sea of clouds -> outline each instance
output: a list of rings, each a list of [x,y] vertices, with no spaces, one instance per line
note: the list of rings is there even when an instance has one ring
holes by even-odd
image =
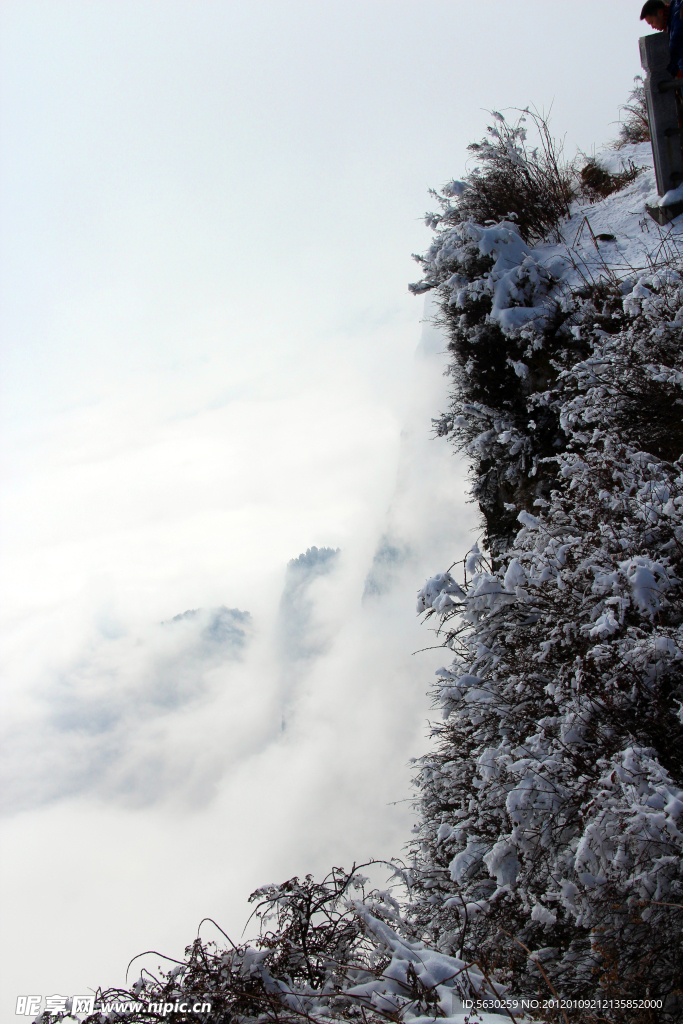
[[[362,457],[351,427],[346,452],[334,453],[342,477],[308,525],[316,542],[296,550],[298,498],[297,479],[287,489],[292,508],[279,527],[277,490],[270,509],[277,543],[255,535],[248,518],[204,524],[205,540],[224,546],[214,565],[183,566],[207,497],[201,489],[172,524],[181,565],[168,566],[170,544],[158,509],[118,540],[103,524],[98,543],[111,553],[91,579],[86,578],[92,543],[64,518],[52,536],[44,509],[38,538],[16,522],[15,605],[6,582],[3,647],[4,717],[2,740],[3,881],[11,925],[4,949],[20,990],[62,992],[122,981],[127,959],[149,947],[177,956],[206,914],[239,935],[248,915],[247,895],[259,884],[373,857],[400,856],[411,829],[409,759],[427,749],[428,683],[443,656],[436,637],[415,619],[414,596],[426,577],[461,555],[476,538],[476,519],[466,500],[463,468],[446,443],[431,436],[430,417],[447,402],[442,336],[426,322],[421,343],[404,365],[403,414]],[[249,460],[238,471],[228,460],[216,474],[218,491],[226,473],[237,492],[248,487]],[[141,452],[133,446],[116,471],[120,486],[131,479]],[[172,432],[156,445],[156,462],[171,463],[179,439]],[[40,588],[22,594],[21,571],[32,556]],[[156,538],[159,553],[136,560],[139,546]],[[67,556],[77,581],[71,588],[61,573]],[[62,516],[69,499],[53,494],[53,512]],[[312,493],[325,486],[324,473],[311,482]],[[159,502],[153,487],[145,501]]]

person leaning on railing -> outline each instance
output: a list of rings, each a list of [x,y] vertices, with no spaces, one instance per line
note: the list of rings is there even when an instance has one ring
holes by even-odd
[[[673,0],[668,4],[661,0],[647,0],[642,9],[640,17],[640,21],[646,21],[649,26],[657,31],[669,32],[669,44],[671,60],[667,70],[675,77],[683,77],[683,0]]]

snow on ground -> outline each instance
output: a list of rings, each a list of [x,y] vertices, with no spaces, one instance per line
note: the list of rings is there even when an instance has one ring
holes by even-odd
[[[597,154],[596,161],[613,175],[619,173],[631,164],[643,170],[631,185],[597,203],[577,202],[572,205],[572,215],[565,225],[560,243],[542,245],[532,250],[533,256],[565,284],[580,287],[583,274],[591,280],[608,273],[615,274],[624,281],[624,294],[633,279],[633,287],[637,287],[638,278],[649,270],[649,259],[669,240],[677,239],[683,242],[683,217],[679,217],[662,229],[647,213],[646,206],[658,204],[658,199],[651,144],[647,142],[628,146],[618,150],[605,150]],[[572,248],[573,261],[579,260],[577,266],[568,261],[567,248]],[[600,235],[612,235],[613,239],[602,239]]]
[[[490,316],[508,335],[543,326],[555,299],[562,304],[578,289],[603,279],[620,282],[623,295],[640,299],[649,294],[652,260],[656,257],[661,267],[668,255],[674,256],[675,244],[683,240],[683,216],[662,228],[648,214],[646,207],[658,203],[651,146],[645,143],[602,152],[594,159],[614,175],[632,166],[642,170],[631,185],[599,202],[573,202],[570,216],[559,231],[557,239],[532,246],[524,242],[515,223],[511,220],[481,225],[465,218],[437,238],[429,256],[430,274],[450,296],[450,304],[462,308],[482,294],[490,295],[492,303]],[[476,243],[481,254],[494,260],[491,271],[472,281],[457,272],[445,281],[441,276],[444,269],[458,263],[458,255],[468,243]],[[524,376],[527,370],[523,363],[513,364],[518,375]]]

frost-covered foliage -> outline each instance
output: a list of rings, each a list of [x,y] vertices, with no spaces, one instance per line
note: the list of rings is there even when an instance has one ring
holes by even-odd
[[[443,718],[434,728],[437,749],[419,762],[420,822],[416,829],[412,919],[423,938],[453,956],[481,958],[495,977],[521,992],[543,982],[539,965],[564,997],[659,997],[669,1015],[614,1010],[611,1021],[682,1019],[683,978],[683,261],[676,228],[663,242],[630,212],[651,184],[632,181],[620,200],[605,208],[624,237],[618,250],[615,234],[596,231],[575,205],[558,238],[533,247],[513,221],[478,225],[463,206],[435,225],[436,237],[425,261],[426,283],[438,289],[444,323],[450,327],[455,383],[452,411],[438,421],[438,430],[471,453],[475,493],[487,521],[489,556],[473,548],[460,579],[444,572],[427,583],[418,597],[418,611],[434,617],[455,661],[439,672],[434,696]],[[591,237],[587,248],[578,243],[586,222]]]
[[[200,1024],[250,1024],[255,1021],[288,1024],[338,1019],[365,1022],[404,1020],[424,1024],[438,1016],[456,1024],[465,1024],[464,1000],[505,995],[504,987],[491,981],[477,966],[428,948],[408,936],[398,903],[389,891],[366,890],[367,880],[356,870],[335,869],[319,884],[309,876],[259,888],[249,899],[257,904],[253,915],[260,921],[260,936],[255,942],[235,946],[226,935],[230,948],[197,939],[186,951],[185,960],[168,969],[145,971],[129,990],[111,989],[97,994],[94,1012],[85,1018],[84,1024],[101,1024],[122,1019],[131,1024],[164,1020]],[[73,1019],[68,1014],[45,1014],[43,1022]],[[501,1017],[483,1014],[483,1024],[500,1024]]]
[[[457,383],[452,411],[436,424],[438,434],[452,436],[456,428],[460,446],[470,454],[474,469],[474,496],[479,503],[493,548],[508,542],[512,523],[504,508],[514,500],[520,487],[539,496],[544,494],[544,474],[538,475],[538,461],[564,443],[555,411],[547,406],[531,425],[527,407],[528,395],[548,385],[553,376],[549,357],[562,355],[552,341],[566,318],[561,295],[550,300],[558,283],[551,270],[536,258],[527,236],[558,225],[561,214],[568,212],[566,195],[549,220],[542,218],[525,230],[514,210],[510,219],[504,212],[492,223],[488,217],[495,205],[484,203],[489,176],[501,187],[500,163],[517,173],[519,166],[537,168],[537,159],[529,161],[520,144],[515,150],[516,163],[506,154],[522,127],[509,128],[503,142],[497,126],[498,144],[489,151],[479,148],[483,163],[465,183],[450,183],[439,197],[441,213],[426,217],[436,236],[426,256],[419,258],[425,278],[411,287],[415,293],[438,288],[442,311],[441,322],[448,330],[454,360],[450,370]],[[517,191],[514,175],[503,190],[511,205]],[[563,335],[558,342],[562,351],[575,342]]]
[[[628,102],[622,107],[623,115],[618,132],[617,149],[633,144],[650,141],[650,133],[643,79],[638,75],[634,81],[634,88],[630,94]]]
[[[506,512],[506,505],[549,494],[548,472],[543,461],[565,444],[555,409],[548,405],[531,421],[527,407],[529,395],[547,388],[554,376],[552,360],[567,360],[567,349],[583,349],[582,343],[561,330],[573,308],[559,282],[566,267],[561,259],[558,268],[537,256],[534,244],[550,236],[559,241],[572,201],[583,188],[574,170],[561,162],[561,154],[544,119],[526,110],[513,125],[497,112],[487,140],[469,147],[478,164],[466,180],[450,182],[440,193],[432,192],[439,204],[439,213],[426,214],[426,223],[436,234],[427,254],[415,257],[423,269],[423,279],[410,287],[417,294],[434,288],[440,294],[441,324],[447,328],[454,357],[450,370],[456,381],[453,409],[436,424],[437,434],[455,437],[473,461],[474,493],[486,523],[488,540],[494,552],[510,543],[515,518]],[[536,134],[539,144],[533,148],[527,139],[530,127]]]
[[[482,143],[474,148],[479,164],[464,182],[450,182],[437,196],[441,212],[425,216],[436,237],[425,255],[416,258],[423,269],[423,280],[411,286],[415,294],[434,289],[439,296],[440,322],[448,331],[453,360],[449,371],[455,379],[453,408],[436,423],[437,434],[450,436],[470,457],[473,469],[473,494],[485,520],[488,542],[494,554],[509,545],[515,529],[511,505],[530,505],[534,499],[547,498],[555,480],[555,466],[546,460],[566,445],[556,402],[529,411],[529,396],[549,389],[560,368],[589,353],[575,316],[578,296],[592,300],[594,324],[609,333],[615,328],[614,317],[624,316],[619,302],[622,281],[637,280],[643,252],[606,253],[599,247],[616,238],[612,232],[593,231],[591,221],[600,186],[608,196],[618,187],[627,202],[653,189],[649,146],[603,154],[589,163],[600,179],[590,196],[578,170],[562,164],[546,123],[537,116],[532,120],[541,141],[537,149],[527,149],[525,123],[510,125],[500,115],[491,130],[496,143]],[[615,254],[624,263],[616,277],[609,263]],[[523,182],[533,183],[534,196],[525,197]],[[589,201],[584,211],[575,200],[583,195]],[[532,212],[538,207],[548,210],[546,218]],[[496,203],[485,201],[490,192],[496,196]]]
[[[440,207],[440,212],[426,214],[426,222],[432,227],[442,229],[470,220],[483,225],[504,220],[514,220],[525,243],[543,239],[557,232],[575,194],[573,170],[562,162],[561,148],[552,137],[546,119],[528,109],[521,112],[516,122],[511,124],[501,113],[493,111],[494,125],[489,126],[486,138],[467,147],[476,161],[476,166],[464,181],[452,181],[440,192],[430,192]],[[425,281],[411,287],[415,291],[425,290],[438,282],[429,252],[426,257],[414,257],[425,266]],[[535,147],[529,141],[529,129],[535,134]]]

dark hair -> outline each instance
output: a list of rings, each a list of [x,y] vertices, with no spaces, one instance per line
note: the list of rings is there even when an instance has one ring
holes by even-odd
[[[642,9],[640,19],[645,21],[646,17],[655,15],[659,11],[668,5],[663,0],[647,0]]]

